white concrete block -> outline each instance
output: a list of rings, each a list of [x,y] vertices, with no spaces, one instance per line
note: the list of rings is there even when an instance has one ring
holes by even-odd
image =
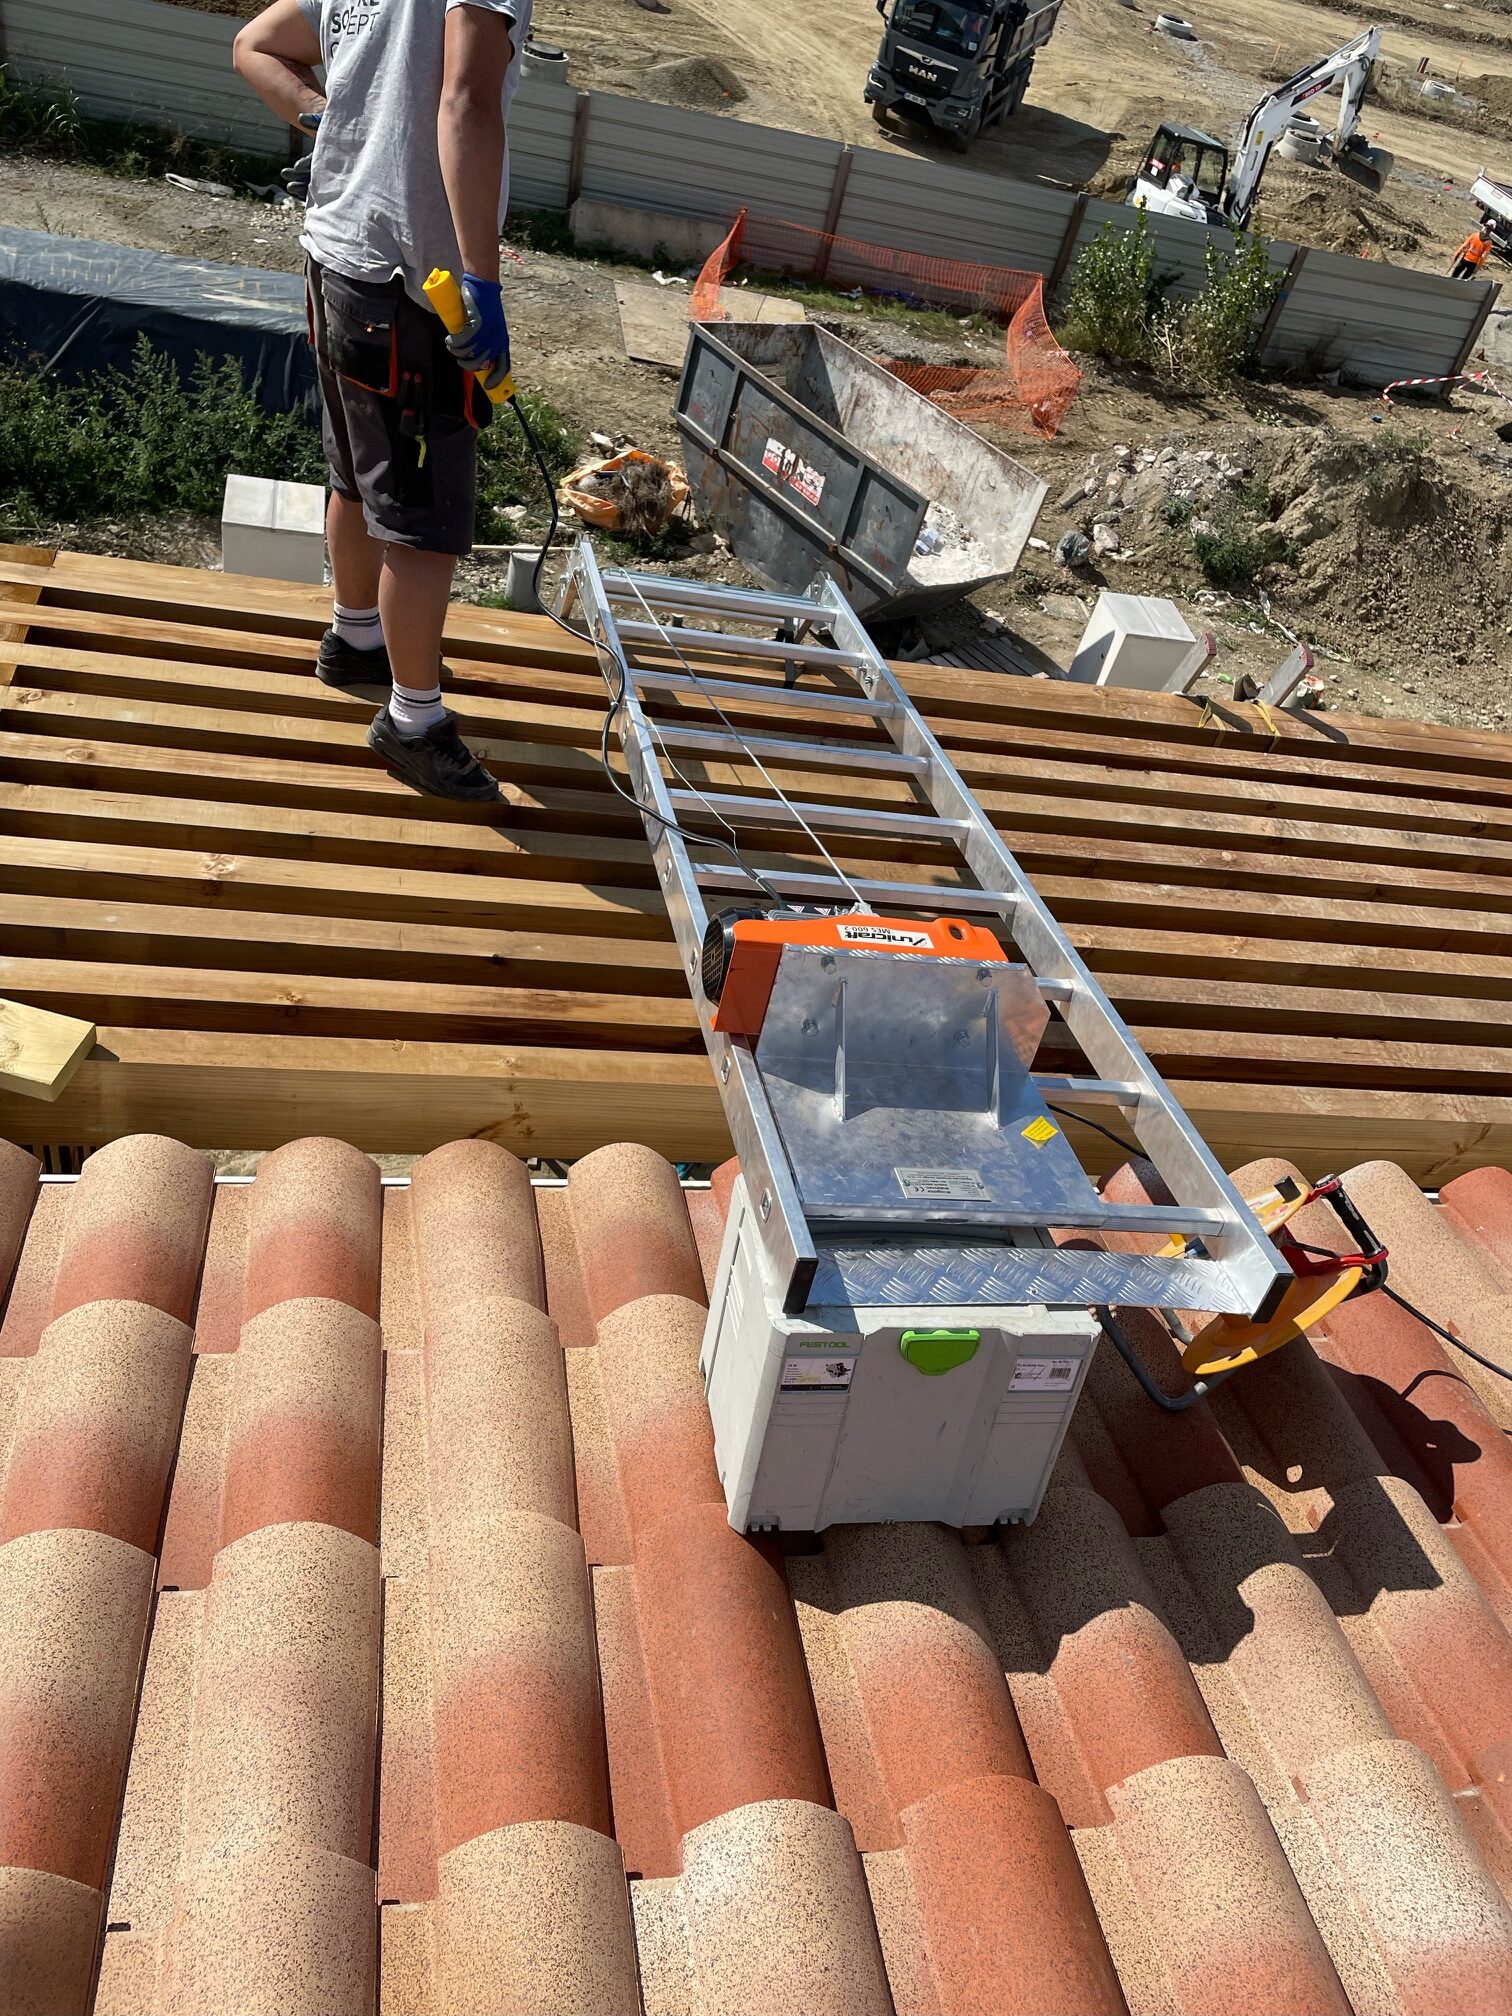
[[[1070,667],[1069,677],[1082,683],[1160,690],[1192,651],[1197,639],[1174,604],[1167,599],[1106,592],[1101,592]]]
[[[223,571],[317,585],[325,582],[325,489],[320,485],[232,474],[226,478],[222,526]]]

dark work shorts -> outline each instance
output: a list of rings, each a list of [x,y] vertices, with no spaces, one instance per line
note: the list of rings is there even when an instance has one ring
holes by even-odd
[[[336,493],[362,504],[369,530],[382,540],[461,557],[470,550],[476,529],[477,431],[490,420],[489,403],[448,351],[441,319],[412,301],[400,280],[379,284],[352,280],[308,261],[307,302],[322,394],[324,447]]]

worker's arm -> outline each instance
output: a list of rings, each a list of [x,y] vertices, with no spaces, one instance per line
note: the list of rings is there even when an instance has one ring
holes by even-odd
[[[503,82],[514,52],[512,18],[497,6],[464,2],[446,13],[444,74],[438,124],[440,163],[466,275],[496,285],[500,274],[499,207],[505,159],[505,122],[502,104]]]
[[[273,4],[239,30],[233,46],[233,62],[239,75],[271,111],[291,125],[310,131],[325,107],[325,96],[313,72],[322,55],[319,37],[298,0],[273,0]]]

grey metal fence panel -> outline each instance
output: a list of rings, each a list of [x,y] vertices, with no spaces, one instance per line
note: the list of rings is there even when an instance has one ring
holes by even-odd
[[[99,116],[158,123],[230,146],[281,157],[288,151],[290,129],[264,108],[233,74],[230,49],[240,23],[229,17],[206,14],[152,0],[3,0],[3,24],[8,65],[19,79],[66,82],[86,110]]]
[[[1341,371],[1349,382],[1380,387],[1404,376],[1427,376],[1452,372],[1485,300],[1485,284],[1454,282],[1443,277],[1310,249],[1278,323],[1266,361]]]
[[[579,95],[576,91],[527,77],[523,79],[509,114],[510,194],[512,204],[541,209],[565,209],[569,201],[569,178],[575,118]]]
[[[1075,205],[1075,197],[1060,191],[938,165],[908,155],[858,149],[854,157],[837,226],[839,234],[867,242],[944,257],[1049,274],[1053,268]]]
[[[1156,269],[1173,299],[1187,299],[1201,290],[1206,278],[1205,249],[1211,241],[1224,250],[1235,244],[1232,232],[1213,232],[1203,225],[1145,212],[1146,224],[1156,244]],[[1088,206],[1075,249],[1079,255],[1109,223],[1127,231],[1135,228],[1139,214],[1132,206],[1095,198]],[[1283,263],[1273,255],[1273,263]]]
[[[581,191],[585,197],[697,216],[730,217],[744,207],[816,229],[824,225],[841,147],[835,142],[633,99],[593,93]]]

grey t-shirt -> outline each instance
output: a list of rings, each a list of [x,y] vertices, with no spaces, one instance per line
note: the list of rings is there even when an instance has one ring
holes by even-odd
[[[445,15],[455,6],[469,5],[510,18],[514,52],[502,89],[506,113],[517,88],[533,0],[300,0],[301,10],[321,40],[328,102],[317,137],[302,245],[321,265],[355,280],[383,282],[401,276],[410,295],[423,304],[421,283],[434,266],[461,272],[460,254],[439,160],[437,125],[443,79]],[[507,152],[499,212],[502,226],[508,198]]]

